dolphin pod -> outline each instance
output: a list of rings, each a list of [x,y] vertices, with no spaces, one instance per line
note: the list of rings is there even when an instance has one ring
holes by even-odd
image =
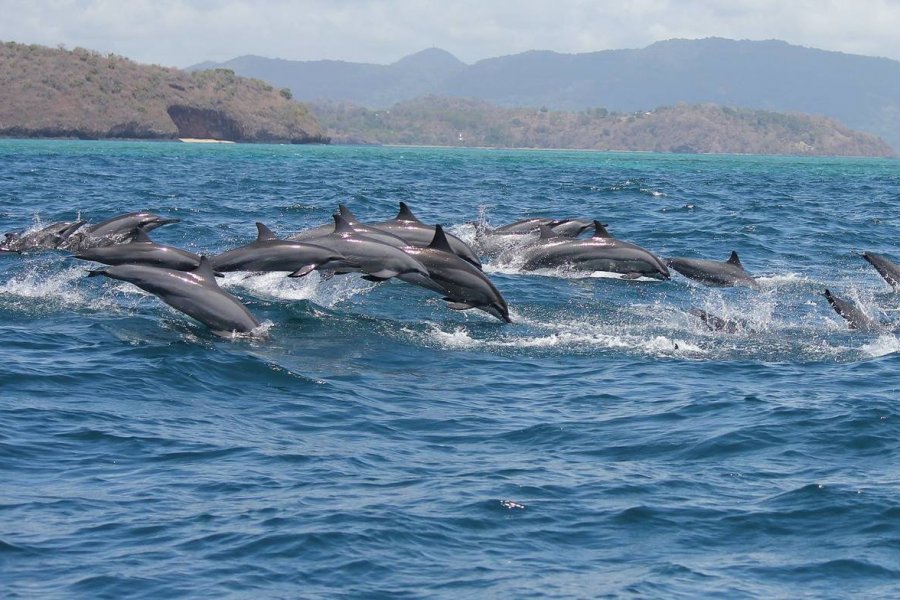
[[[419,220],[403,201],[396,218],[368,225],[362,222],[342,203],[332,225],[313,227],[281,240],[263,223],[257,223],[257,240],[207,258],[182,249],[153,242],[146,232],[177,221],[147,212],[130,212],[91,225],[83,220],[56,222],[31,231],[8,232],[0,243],[0,253],[24,253],[42,250],[70,250],[76,258],[107,264],[108,268],[89,271],[89,276],[104,276],[132,283],[220,334],[252,332],[260,323],[239,300],[219,287],[214,277],[228,271],[283,272],[292,277],[304,277],[317,270],[324,279],[355,272],[364,279],[378,283],[393,278],[439,293],[452,310],[480,310],[510,324],[509,306],[498,289],[483,272],[480,259],[468,244],[437,225],[428,225]],[[476,241],[493,238],[518,238],[524,272],[546,267],[619,273],[626,279],[641,277],[670,279],[668,266],[686,277],[714,286],[746,286],[759,291],[759,283],[745,270],[735,250],[726,262],[673,256],[664,261],[639,245],[614,238],[598,220],[527,218],[493,229],[476,225]],[[881,332],[885,327],[865,314],[859,307],[826,289],[824,295],[829,305],[846,321],[850,330]],[[869,251],[861,254],[896,292],[900,292],[900,267],[887,258]],[[690,311],[710,330],[731,333],[744,330],[744,326],[694,308]],[[583,239],[578,236],[593,226],[594,236]]]

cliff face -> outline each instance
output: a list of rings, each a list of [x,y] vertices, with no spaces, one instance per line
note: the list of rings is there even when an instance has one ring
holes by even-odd
[[[305,106],[292,100],[290,92],[276,89],[262,81],[240,77],[225,69],[191,73],[176,69],[138,64],[124,58],[81,49],[70,51],[8,42],[0,44],[0,135],[27,137],[123,138],[162,139],[198,137],[250,142],[328,143],[321,127]]]

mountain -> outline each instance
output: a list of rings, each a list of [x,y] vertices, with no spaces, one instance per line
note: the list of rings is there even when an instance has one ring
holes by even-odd
[[[735,109],[713,105],[681,105],[634,113],[609,112],[605,109],[588,109],[581,111],[552,111],[548,109],[498,107],[485,101],[432,96],[395,104],[390,109],[375,111],[347,103],[315,103],[311,107],[332,138],[339,142],[423,145],[546,148],[572,148],[623,151],[870,156],[893,156],[893,150],[876,136],[852,131],[829,118],[787,114],[751,109]]]
[[[290,88],[298,99],[348,101],[370,108],[385,108],[394,103],[429,94],[480,99],[502,106],[530,106],[561,110],[580,110],[597,107],[626,112],[644,111],[680,103],[713,103],[725,106],[829,116],[852,128],[879,135],[900,149],[900,61],[855,55],[796,46],[780,41],[740,41],[710,38],[697,40],[668,40],[640,49],[571,54],[535,51],[488,59],[467,66],[437,48],[425,51],[421,63],[414,55],[388,66],[330,61],[304,62],[245,57],[220,64],[240,74],[265,79],[277,86]]]
[[[266,82],[237,76],[231,71],[221,69],[190,73],[182,70],[139,64],[122,57],[78,48],[72,51],[8,42],[0,44],[0,135],[27,137],[131,138],[171,139],[176,138],[210,138],[250,142],[282,142],[301,143],[326,141],[321,128],[306,106],[292,100],[290,90],[278,90]]]
[[[387,106],[399,101],[428,94],[441,87],[449,79],[467,67],[447,51],[431,48],[406,57],[390,65],[382,65],[331,60],[309,61],[292,61],[280,59],[272,59],[249,55],[240,57],[221,63],[204,63],[188,67],[189,72],[212,68],[227,68],[238,74],[265,80],[276,86],[290,88],[297,98],[305,101],[320,100],[341,100],[372,107]]]

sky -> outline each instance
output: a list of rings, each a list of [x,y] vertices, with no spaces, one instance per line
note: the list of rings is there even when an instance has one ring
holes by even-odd
[[[0,40],[88,49],[121,55],[142,63],[184,67],[208,60],[221,61],[247,54],[294,60],[330,59],[387,64],[425,48],[436,47],[447,50],[466,63],[535,49],[569,53],[642,47],[664,39],[718,37],[755,40],[778,39],[804,46],[900,60],[900,0],[362,0],[0,0]]]

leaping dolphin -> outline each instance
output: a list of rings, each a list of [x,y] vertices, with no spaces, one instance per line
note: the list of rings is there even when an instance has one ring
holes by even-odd
[[[571,239],[558,236],[548,227],[541,225],[541,243],[527,250],[523,270],[530,270],[566,266],[585,271],[603,271],[623,274],[629,278],[644,276],[659,279],[670,279],[669,271],[660,259],[647,250],[632,243],[614,238],[608,233],[603,224],[594,220],[595,235],[588,239]]]
[[[677,257],[667,259],[666,264],[673,269],[687,277],[701,282],[707,285],[718,286],[748,286],[754,289],[761,289],[756,281],[744,268],[736,252],[733,250],[728,260],[722,262],[718,261]]]
[[[418,261],[403,250],[374,239],[358,232],[339,214],[333,215],[335,223],[333,232],[324,237],[316,238],[315,243],[334,251],[346,259],[348,265],[333,269],[321,268],[327,277],[329,271],[334,274],[343,274],[360,271],[365,279],[378,282],[393,278],[397,278],[412,284],[434,289],[435,283],[430,281],[427,269]]]
[[[483,272],[467,261],[458,256],[453,250],[441,225],[436,225],[432,242],[426,248],[412,247],[406,248],[406,252],[415,258],[427,268],[431,280],[437,284],[437,291],[443,294],[449,308],[456,310],[478,309],[486,312],[507,323],[511,322],[507,303],[498,290]]]
[[[195,270],[199,265],[200,261],[199,255],[189,251],[170,246],[163,245],[153,242],[142,228],[137,228],[133,235],[132,242],[110,246],[101,246],[83,249],[75,254],[75,258],[94,261],[110,265],[135,264],[168,268],[183,271]]]
[[[243,271],[257,271],[261,272],[284,271],[290,272],[292,277],[301,277],[316,269],[336,269],[348,268],[352,266],[339,251],[313,243],[278,239],[276,235],[264,224],[256,222],[258,236],[254,242],[214,256],[209,260],[213,269],[220,272]]]
[[[0,243],[0,251],[17,252],[40,249],[56,249],[63,245],[86,221],[81,220],[73,222],[56,222],[44,227],[39,230],[25,233],[19,232],[10,232],[5,234],[5,240]]]
[[[872,332],[883,330],[882,326],[863,313],[861,309],[851,302],[835,296],[830,290],[826,289],[824,295],[828,302],[835,311],[848,322],[848,327],[855,330]]]
[[[397,215],[394,219],[376,223],[375,227],[393,234],[403,239],[407,245],[422,248],[428,247],[434,239],[436,227],[425,224],[414,215],[406,203],[401,201],[399,204],[400,208]],[[473,250],[460,238],[444,232],[445,237],[453,253],[459,256],[477,268],[482,270],[482,264]]]
[[[75,235],[71,236],[68,246],[72,249],[82,249],[90,247],[112,245],[130,241],[134,235],[136,230],[141,229],[146,232],[167,224],[180,222],[177,218],[167,219],[153,213],[145,212],[133,212],[115,216],[96,224],[85,227]]]
[[[892,262],[883,256],[869,252],[864,252],[862,255],[864,259],[872,265],[876,270],[895,291],[900,292],[900,266]]]
[[[201,256],[199,266],[191,271],[181,271],[174,269],[141,265],[119,265],[89,272],[89,276],[103,276],[128,282],[156,296],[166,304],[206,325],[217,335],[228,335],[234,332],[248,333],[261,324],[238,299],[221,289],[216,282],[214,273],[207,258]]]

